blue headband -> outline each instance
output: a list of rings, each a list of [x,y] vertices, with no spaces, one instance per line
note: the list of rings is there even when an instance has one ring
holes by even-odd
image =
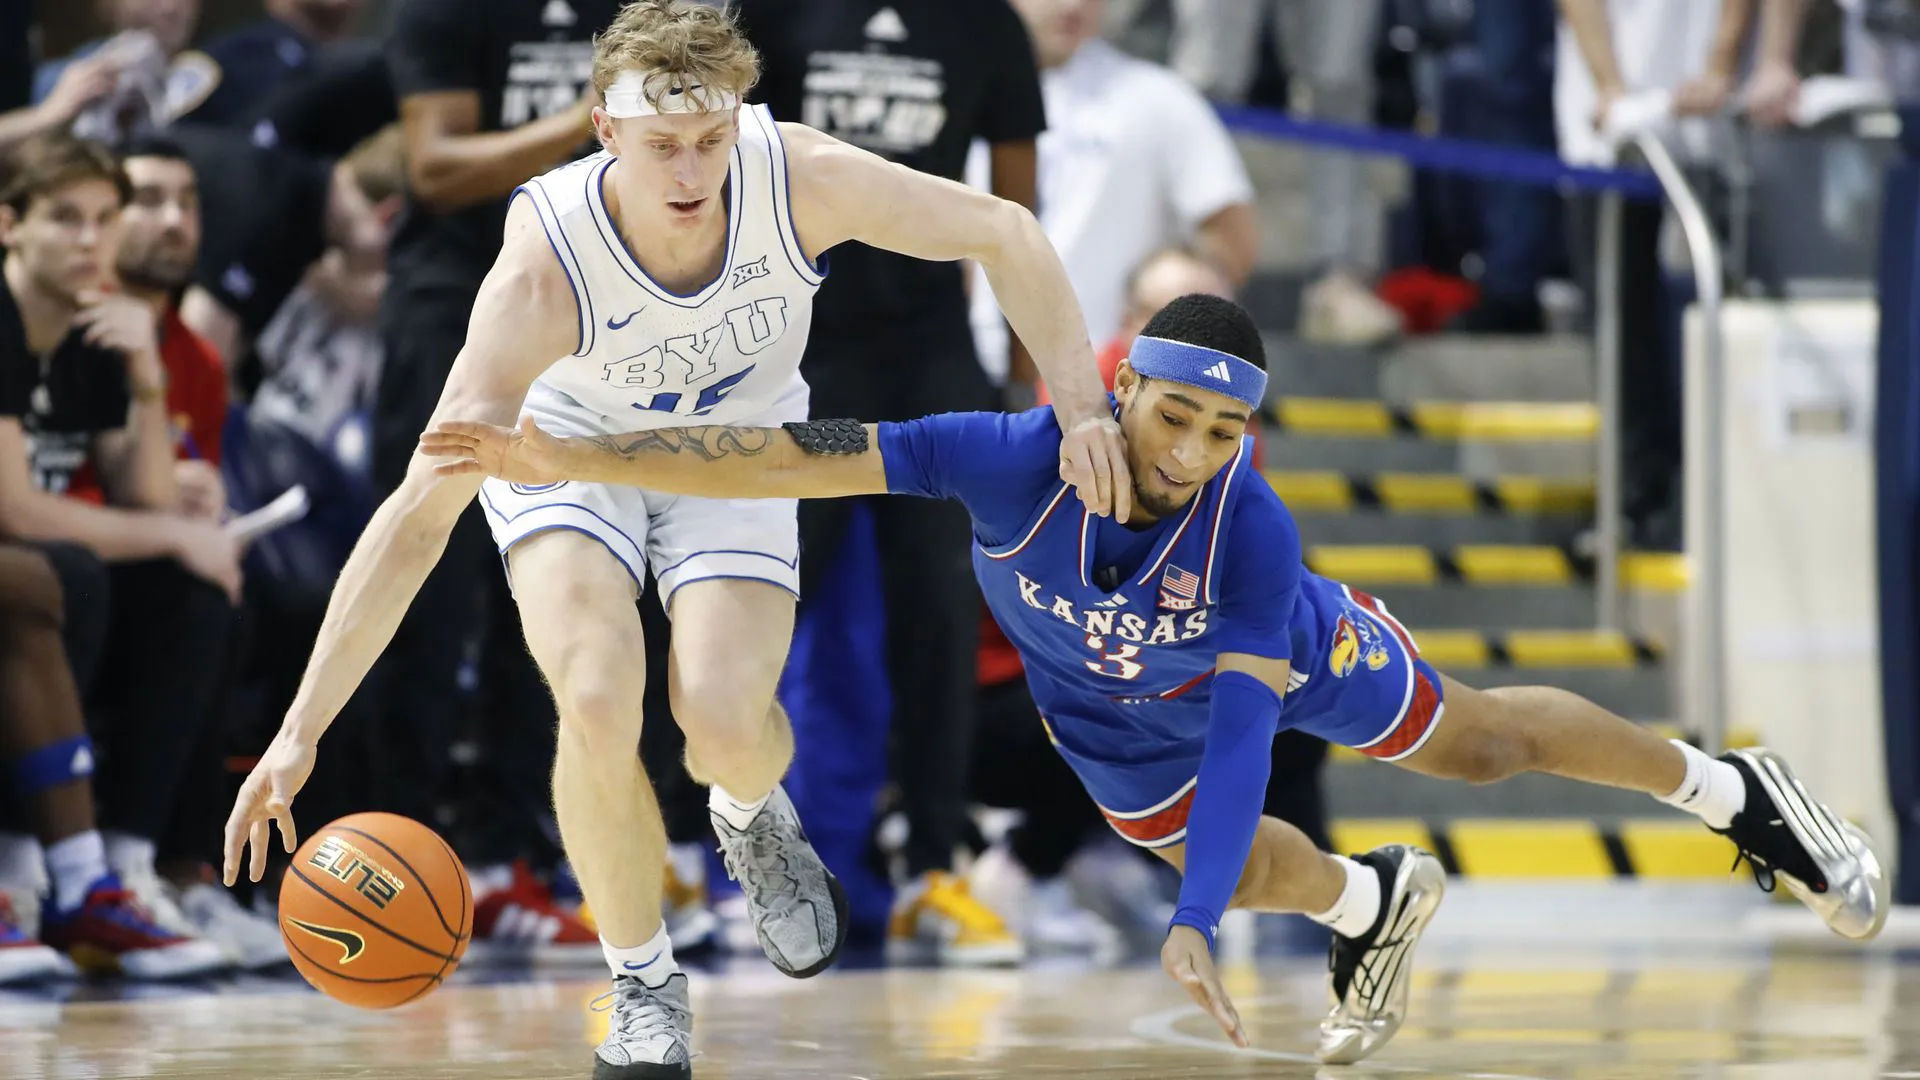
[[[1254,364],[1233,355],[1204,347],[1155,337],[1139,336],[1132,345],[1128,359],[1134,370],[1143,376],[1169,380],[1232,397],[1257,411],[1262,407],[1268,374]]]

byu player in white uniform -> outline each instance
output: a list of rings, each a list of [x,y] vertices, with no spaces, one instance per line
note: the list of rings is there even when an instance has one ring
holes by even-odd
[[[690,0],[638,0],[596,40],[594,129],[607,151],[529,182],[511,202],[502,250],[475,303],[468,334],[431,423],[458,418],[510,425],[524,409],[551,431],[594,435],[645,428],[649,444],[700,454],[681,426],[775,423],[806,418],[806,390],[797,373],[825,250],[850,239],[930,260],[977,259],[1053,391],[1064,431],[1061,471],[1095,512],[1125,519],[1133,485],[1070,282],[1042,230],[1023,207],[899,166],[738,102],[758,76],[758,57],[723,13]],[[845,934],[844,900],[806,841],[779,781],[792,758],[792,731],[773,698],[792,632],[797,553],[793,504],[734,503],[575,483],[528,489],[435,474],[432,459],[417,455],[405,481],[375,514],[342,572],[301,688],[280,730],[242,789],[226,829],[226,877],[231,883],[251,842],[251,877],[262,875],[272,821],[290,853],[297,845],[289,804],[312,770],[317,741],[385,645],[466,504],[479,493],[506,558],[528,645],[554,691],[560,717],[554,796],[566,850],[597,920],[614,983],[610,1032],[596,1053],[596,1078],[690,1076],[688,995],[660,921],[665,832],[637,754],[644,672],[636,598],[646,562],[658,577],[674,623],[671,699],[696,777],[712,783],[713,821],[769,957],[787,974],[808,976],[830,964]]]

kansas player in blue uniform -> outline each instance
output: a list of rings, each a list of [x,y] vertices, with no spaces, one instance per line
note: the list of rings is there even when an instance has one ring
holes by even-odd
[[[1156,315],[1116,375],[1116,405],[1136,486],[1128,523],[1086,513],[1060,480],[1059,428],[1045,408],[1020,414],[947,414],[894,425],[815,420],[776,428],[684,428],[557,440],[525,421],[519,429],[445,422],[421,440],[446,473],[483,472],[517,483],[610,482],[719,498],[850,496],[886,492],[961,499],[975,521],[974,569],[997,621],[1020,652],[1048,735],[1119,833],[1184,870],[1179,903],[1162,952],[1163,965],[1241,1046],[1247,1039],[1211,961],[1215,930],[1228,907],[1301,912],[1333,929],[1332,1010],[1321,1025],[1319,1056],[1329,1063],[1357,1062],[1391,1038],[1406,1014],[1410,953],[1442,898],[1445,871],[1431,853],[1395,844],[1349,858],[1321,853],[1293,826],[1261,815],[1274,733],[1284,724],[1426,774],[1485,783],[1530,770],[1640,791],[1694,813],[1740,848],[1765,888],[1780,879],[1842,936],[1865,939],[1879,932],[1889,905],[1885,875],[1864,836],[1810,797],[1779,757],[1763,750],[1735,751],[1717,758],[1653,734],[1568,692],[1542,687],[1476,691],[1441,675],[1421,658],[1414,639],[1377,599],[1304,570],[1298,532],[1284,504],[1249,468],[1246,431],[1265,392],[1264,354],[1250,318],[1229,300],[1185,296]]]

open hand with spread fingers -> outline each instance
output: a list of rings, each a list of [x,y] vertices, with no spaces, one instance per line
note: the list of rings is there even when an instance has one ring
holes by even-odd
[[[533,485],[557,483],[568,479],[561,468],[567,449],[564,441],[541,430],[530,417],[522,417],[517,429],[469,421],[443,421],[421,435],[418,448],[424,455],[447,459],[435,465],[435,473],[443,475],[481,474],[514,483]]]

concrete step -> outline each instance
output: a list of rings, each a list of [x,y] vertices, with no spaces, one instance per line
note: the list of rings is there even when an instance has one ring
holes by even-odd
[[[1457,516],[1479,514],[1528,517],[1548,515],[1587,519],[1594,513],[1595,482],[1585,478],[1563,479],[1530,475],[1502,475],[1484,481],[1456,473],[1405,473],[1347,474],[1329,470],[1264,469],[1262,476],[1294,512],[1346,512],[1365,509],[1406,516]]]
[[[1526,443],[1593,443],[1599,431],[1599,412],[1591,401],[1542,401],[1422,399],[1397,404],[1367,397],[1309,397],[1281,393],[1270,400],[1268,411],[1273,422],[1289,433],[1323,436],[1387,438],[1396,435],[1414,435],[1442,441]]]
[[[1477,482],[1490,481],[1505,475],[1532,475],[1570,479],[1591,478],[1596,470],[1593,446],[1576,443],[1526,444],[1516,443],[1444,442],[1409,436],[1334,436],[1291,433],[1269,425],[1263,433],[1264,464],[1270,468],[1297,470],[1330,470],[1353,475],[1387,472],[1455,473]]]
[[[1592,563],[1573,557],[1566,549],[1550,545],[1495,545],[1463,544],[1450,547],[1380,544],[1320,544],[1307,546],[1303,557],[1314,572],[1355,586],[1408,589],[1455,581],[1473,585],[1555,587],[1593,579]],[[1678,591],[1686,586],[1684,559],[1671,555],[1629,552],[1620,557],[1619,567],[1624,586],[1639,591]]]
[[[1420,588],[1393,586],[1366,590],[1381,598],[1396,617],[1409,626],[1442,626],[1493,632],[1521,629],[1585,629],[1595,625],[1596,609],[1592,588],[1582,585],[1551,588],[1493,587],[1452,583]]]
[[[1329,815],[1336,818],[1410,818],[1441,821],[1464,818],[1527,818],[1582,819],[1668,816],[1678,818],[1680,814],[1644,794],[1536,774],[1523,774],[1494,784],[1476,785],[1425,776],[1397,766],[1370,760],[1330,763],[1323,775]]]
[[[1656,719],[1673,715],[1676,705],[1673,672],[1662,665],[1648,665],[1620,670],[1576,669],[1493,668],[1455,671],[1436,664],[1439,670],[1475,689],[1491,689],[1516,686],[1551,686],[1577,694],[1618,715],[1639,719]]]
[[[1545,402],[1592,401],[1596,395],[1590,345],[1582,338],[1567,336],[1525,338],[1432,336],[1381,349],[1320,345],[1283,333],[1262,334],[1274,393],[1309,397],[1374,398],[1401,405],[1429,400]]]
[[[1520,516],[1489,514],[1445,515],[1397,514],[1376,509],[1364,509],[1345,513],[1293,512],[1305,545],[1350,545],[1383,544],[1450,547],[1461,545],[1566,545],[1590,525],[1590,519],[1566,516]]]
[[[1594,401],[1596,394],[1591,346],[1585,339],[1573,336],[1513,337],[1460,337],[1439,335],[1410,341],[1382,356],[1379,395],[1389,401],[1402,404],[1425,400],[1543,402]]]

